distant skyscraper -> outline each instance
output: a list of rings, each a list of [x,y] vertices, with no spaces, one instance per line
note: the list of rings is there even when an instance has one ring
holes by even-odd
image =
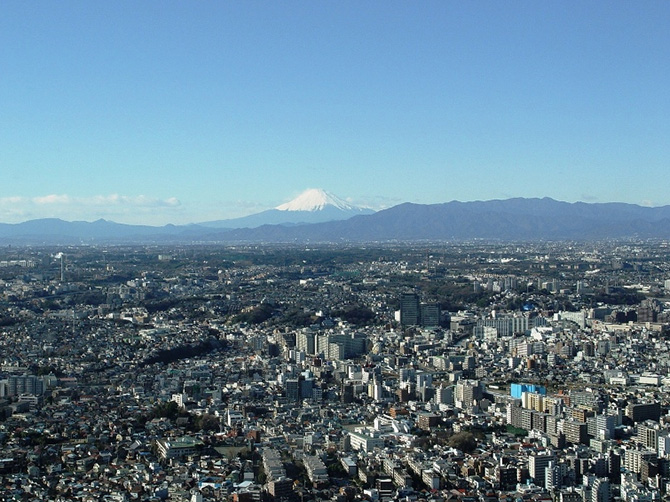
[[[421,326],[429,328],[435,328],[439,327],[440,323],[440,316],[441,312],[439,304],[435,303],[422,303],[420,306],[420,322]]]
[[[400,321],[402,326],[415,326],[419,324],[420,318],[420,307],[418,294],[413,293],[406,293],[401,296],[400,315]]]

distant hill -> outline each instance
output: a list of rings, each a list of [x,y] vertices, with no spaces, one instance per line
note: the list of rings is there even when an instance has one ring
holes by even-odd
[[[633,238],[670,238],[670,206],[652,208],[622,203],[566,203],[547,198],[516,198],[504,200],[447,203],[426,205],[406,203],[372,214],[354,216],[345,220],[297,224],[265,224],[251,228],[224,229],[200,225],[179,226],[169,225],[161,227],[124,225],[102,220],[91,222],[68,222],[61,220],[36,220],[14,225],[0,224],[0,244],[71,244],[97,242],[118,243],[187,243],[192,242],[251,243],[416,241],[439,240],[456,241],[474,239],[519,240],[591,240]]]
[[[161,227],[121,224],[101,219],[93,222],[78,221],[70,222],[53,218],[32,220],[17,224],[0,224],[0,243],[7,244],[30,244],[34,245],[47,244],[77,244],[97,242],[119,243],[126,242],[162,240],[168,236],[187,233],[191,226],[180,226],[168,225]]]
[[[351,241],[402,241],[435,240],[498,239],[506,240],[567,239],[587,240],[637,237],[650,238],[670,238],[670,206],[651,208],[631,204],[615,203],[594,204],[561,202],[549,198],[537,199],[516,198],[505,200],[462,202],[455,201],[442,204],[425,205],[406,203],[369,215],[355,217],[345,221],[331,222],[294,228],[262,227],[256,229],[234,230],[225,235],[225,239],[260,242],[323,241],[328,242]]]

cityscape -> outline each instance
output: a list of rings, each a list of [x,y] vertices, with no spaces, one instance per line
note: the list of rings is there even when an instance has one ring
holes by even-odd
[[[491,501],[495,500],[644,501],[667,500],[670,478],[669,364],[670,288],[667,241],[608,242],[382,244],[363,246],[74,246],[63,248],[3,247],[0,258],[1,337],[0,396],[0,484],[5,500],[80,501],[289,501],[324,500]]]
[[[0,9],[0,502],[670,502],[670,92],[670,0],[566,0],[559,2],[479,0],[365,1],[2,0]]]

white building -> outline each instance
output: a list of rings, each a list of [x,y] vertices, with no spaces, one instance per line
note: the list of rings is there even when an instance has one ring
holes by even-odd
[[[367,428],[357,428],[354,432],[350,432],[350,442],[352,450],[363,451],[366,453],[370,453],[376,448],[381,448],[384,446],[384,442],[379,431]]]

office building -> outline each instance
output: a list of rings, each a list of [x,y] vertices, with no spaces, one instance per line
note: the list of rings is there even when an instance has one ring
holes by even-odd
[[[400,322],[402,326],[414,326],[419,325],[420,317],[420,304],[418,295],[414,293],[405,293],[401,296],[400,305]]]

